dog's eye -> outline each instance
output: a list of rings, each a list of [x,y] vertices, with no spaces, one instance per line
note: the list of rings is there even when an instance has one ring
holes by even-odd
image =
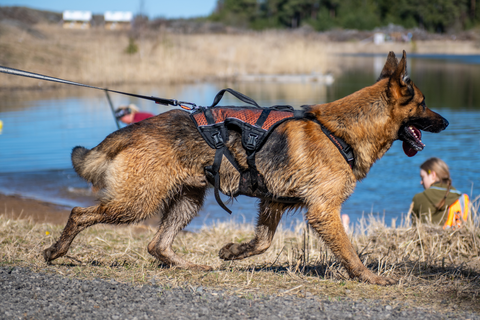
[[[424,99],[420,105],[423,109],[424,112],[426,109],[426,104]]]

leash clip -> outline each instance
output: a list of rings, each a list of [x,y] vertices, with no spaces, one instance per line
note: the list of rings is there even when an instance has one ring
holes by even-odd
[[[198,106],[196,104],[188,102],[180,101],[175,100],[175,103],[177,103],[173,106],[179,106],[183,109],[190,111],[194,111],[193,110],[198,108]]]

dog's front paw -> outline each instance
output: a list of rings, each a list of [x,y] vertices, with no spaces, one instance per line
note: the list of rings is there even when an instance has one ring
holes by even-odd
[[[193,265],[188,266],[188,269],[200,271],[212,271],[213,269],[212,267],[205,265],[191,264]]]
[[[365,274],[359,277],[361,281],[366,282],[370,284],[374,284],[383,286],[394,285],[398,283],[398,281],[394,279],[386,277],[384,277],[376,275],[369,271],[368,274]]]
[[[54,252],[56,251],[54,247],[55,246],[51,246],[43,251],[43,256],[47,264],[50,264],[53,259],[54,261]]]
[[[243,252],[243,250],[241,250],[241,244],[238,244],[230,243],[221,248],[219,252],[219,257],[224,260],[234,260],[239,258],[239,257]]]

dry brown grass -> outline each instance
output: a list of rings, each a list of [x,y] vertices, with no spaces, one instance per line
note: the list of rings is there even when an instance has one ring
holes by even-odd
[[[337,299],[376,299],[388,301],[391,306],[407,302],[412,306],[425,306],[451,311],[457,308],[479,311],[478,296],[480,285],[480,228],[472,223],[458,230],[446,232],[437,227],[426,225],[412,227],[407,218],[394,228],[387,228],[381,220],[372,216],[360,223],[356,228],[360,232],[350,237],[365,264],[378,274],[397,278],[400,282],[396,286],[382,287],[360,283],[348,279],[346,274],[315,234],[303,224],[296,227],[294,231],[281,229],[276,234],[271,248],[264,254],[241,261],[231,262],[221,261],[217,255],[219,249],[228,241],[239,242],[252,238],[253,226],[232,222],[215,224],[197,233],[185,232],[178,236],[174,245],[174,250],[192,262],[211,265],[216,269],[212,272],[201,272],[164,267],[157,262],[148,254],[146,247],[155,232],[154,228],[139,226],[118,227],[104,226],[92,227],[81,233],[74,242],[67,256],[56,260],[53,265],[47,267],[41,255],[42,250],[53,243],[59,236],[63,227],[8,219],[5,215],[0,217],[0,265],[25,266],[37,271],[58,273],[70,277],[85,279],[100,278],[135,284],[148,284],[154,281],[158,284],[169,287],[186,287],[203,286],[225,290],[229,293],[249,297],[271,294],[276,295],[294,294],[299,296],[314,295],[320,298]],[[480,202],[477,197],[473,206],[473,215],[477,216]]]
[[[387,53],[392,50],[398,53],[402,51],[423,53],[478,54],[480,50],[473,42],[456,42],[440,41],[418,42],[414,44],[392,43],[376,46],[370,43],[354,42],[337,43],[328,41],[319,34],[303,34],[288,32],[271,31],[258,33],[254,32],[239,34],[208,34],[196,35],[172,34],[160,31],[144,31],[135,41],[139,51],[132,55],[124,53],[129,43],[129,33],[125,31],[112,32],[98,28],[87,30],[76,30],[64,29],[56,25],[36,25],[34,29],[23,29],[3,23],[0,27],[0,64],[6,66],[89,84],[104,86],[118,85],[122,83],[172,83],[234,78],[237,74],[298,74],[339,72],[348,66],[348,58],[339,54],[346,53]],[[0,88],[5,89],[16,87],[38,87],[53,86],[51,82],[23,78],[0,74]]]
[[[41,25],[36,28],[46,36],[40,38],[11,26],[3,26],[0,35],[0,61],[6,66],[81,82],[106,86],[123,83],[157,83],[201,81],[206,79],[229,78],[239,74],[262,73],[295,74],[327,71],[327,64],[323,43],[305,40],[305,38],[275,33],[257,33],[237,35],[173,35],[162,32],[154,33],[150,31],[137,39],[138,53],[126,55],[125,50],[129,43],[129,34],[125,32],[114,32],[101,29],[81,30],[67,30],[51,25]],[[1,75],[0,86],[4,87],[25,86],[25,79]],[[41,84],[36,80],[27,80],[32,87]],[[45,82],[41,85],[50,85]]]

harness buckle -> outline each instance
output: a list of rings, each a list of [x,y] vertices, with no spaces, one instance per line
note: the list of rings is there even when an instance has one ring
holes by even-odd
[[[250,132],[247,143],[247,148],[254,150],[256,148],[258,135],[251,133]]]
[[[223,140],[219,131],[218,131],[214,133],[213,132],[212,137],[213,141],[215,145],[216,150],[217,149],[223,146],[224,146],[224,144]]]

